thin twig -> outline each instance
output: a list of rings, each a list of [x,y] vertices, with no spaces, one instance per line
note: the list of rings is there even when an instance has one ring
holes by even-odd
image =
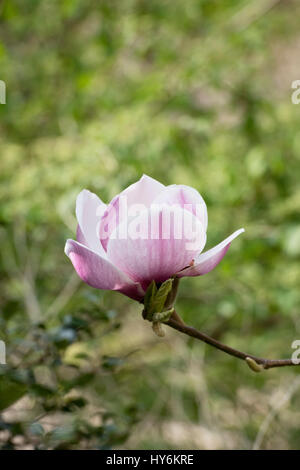
[[[230,355],[240,359],[245,360],[249,367],[254,371],[258,372],[264,369],[268,369],[278,367],[289,366],[293,366],[300,365],[293,362],[292,359],[266,359],[242,352],[224,344],[207,335],[192,327],[185,324],[179,315],[175,312],[170,319],[166,322],[164,324],[169,326],[174,329],[189,336],[204,342]]]

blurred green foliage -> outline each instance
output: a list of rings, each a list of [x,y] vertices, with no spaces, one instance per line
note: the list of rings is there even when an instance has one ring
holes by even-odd
[[[0,448],[132,448],[245,448],[299,448],[300,399],[296,368],[253,374],[244,363],[169,330],[165,339],[155,338],[148,323],[142,322],[140,306],[120,294],[93,290],[79,281],[63,251],[65,239],[74,236],[76,226],[74,212],[76,194],[86,187],[106,201],[146,172],[165,184],[184,183],[196,187],[207,201],[209,217],[208,244],[209,248],[243,225],[247,232],[235,241],[221,264],[210,275],[181,281],[177,308],[186,321],[230,345],[266,357],[290,357],[292,341],[299,338],[300,222],[300,107],[291,103],[291,82],[299,78],[300,6],[298,1],[236,0],[219,2],[214,0],[51,0],[4,0],[0,7],[0,77],[7,85],[6,105],[0,105],[0,280],[0,339],[7,343],[7,366],[0,366]]]

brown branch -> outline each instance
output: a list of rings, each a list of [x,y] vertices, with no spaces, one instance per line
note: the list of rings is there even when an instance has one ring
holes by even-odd
[[[245,360],[248,365],[253,371],[258,372],[264,369],[268,369],[278,367],[289,366],[293,366],[300,365],[300,363],[298,364],[293,363],[291,359],[267,359],[244,353],[229,346],[225,345],[218,341],[203,333],[196,329],[185,324],[176,311],[166,323],[163,323],[178,331],[189,336],[204,342],[230,355],[240,359]]]

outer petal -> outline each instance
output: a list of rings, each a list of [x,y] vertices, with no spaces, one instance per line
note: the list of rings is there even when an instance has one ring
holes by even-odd
[[[165,186],[154,179],[144,174],[137,182],[131,185],[114,198],[112,200],[108,205],[100,224],[99,237],[104,248],[106,251],[109,238],[111,234],[115,229],[124,219],[128,217],[128,210],[135,204],[143,205],[146,210],[148,208],[156,196],[164,190]]]
[[[158,208],[154,206],[143,212],[133,220],[123,222],[112,234],[107,247],[107,254],[109,260],[136,281],[141,282],[142,286],[146,287],[150,281],[154,280],[160,282],[165,280],[190,263],[197,253],[203,249],[206,239],[206,235],[200,222],[194,215],[178,207],[172,208],[166,205]]]
[[[218,265],[225,255],[228,250],[231,243],[237,236],[244,232],[243,228],[236,231],[230,236],[220,243],[213,248],[197,256],[194,261],[194,265],[178,272],[177,275],[178,277],[193,276],[198,276],[206,274],[214,269]]]
[[[124,273],[117,268],[109,261],[87,247],[73,240],[68,239],[66,243],[65,248],[66,255],[70,258],[77,273],[82,280],[92,287],[107,290],[114,290],[119,291],[134,299],[139,300],[144,296],[144,292],[140,285],[132,280]]]
[[[78,194],[76,202],[76,215],[79,225],[77,229],[77,240],[81,243],[86,245],[95,251],[104,255],[105,253],[99,239],[97,231],[99,230],[97,226],[107,206],[93,193],[87,190],[83,190]]]
[[[165,203],[169,205],[177,205],[191,212],[200,220],[203,225],[205,232],[207,229],[208,218],[207,213],[207,208],[204,200],[197,190],[191,187],[184,185],[175,185],[175,184],[166,187],[164,191],[163,191],[154,199],[153,204],[158,204]]]

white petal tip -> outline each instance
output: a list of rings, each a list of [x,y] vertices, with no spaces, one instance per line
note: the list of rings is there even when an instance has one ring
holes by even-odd
[[[96,194],[87,189],[84,189],[80,191],[80,192],[77,196],[77,201],[78,201],[83,198],[87,197],[92,198],[96,198],[97,200],[98,196]]]
[[[71,248],[71,243],[69,242],[73,241],[71,239],[67,239],[66,244],[65,242],[64,253],[69,257],[70,250]]]

